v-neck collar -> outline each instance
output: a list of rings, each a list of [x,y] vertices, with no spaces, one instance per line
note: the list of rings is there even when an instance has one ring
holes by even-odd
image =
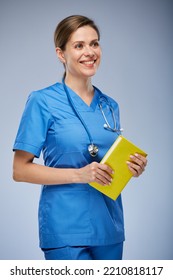
[[[96,89],[95,87],[94,90],[94,95],[90,104],[89,106],[76,92],[75,92],[69,87],[66,85],[67,88],[70,95],[73,100],[74,103],[76,107],[79,111],[95,111],[96,107],[98,103],[98,98],[99,94],[97,90]]]

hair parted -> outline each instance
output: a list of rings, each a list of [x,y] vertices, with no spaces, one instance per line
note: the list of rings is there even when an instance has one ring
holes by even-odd
[[[54,33],[54,41],[56,49],[58,46],[61,50],[65,50],[66,45],[70,38],[73,32],[74,32],[79,28],[87,25],[93,28],[97,32],[98,36],[98,40],[100,40],[100,33],[98,28],[93,20],[85,16],[79,15],[73,15],[63,19],[57,26]]]

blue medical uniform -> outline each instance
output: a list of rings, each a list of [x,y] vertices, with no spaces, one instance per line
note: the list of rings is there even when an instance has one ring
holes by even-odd
[[[91,134],[94,142],[99,148],[99,153],[95,158],[91,157],[88,152],[89,138],[84,127],[71,106],[61,83],[57,83],[42,90],[35,91],[30,94],[26,104],[14,145],[13,149],[26,151],[38,158],[42,150],[45,165],[56,168],[80,168],[85,166],[93,161],[100,161],[109,148],[118,136],[116,132],[112,132],[103,128],[104,123],[104,119],[98,105],[100,94],[96,88],[93,99],[89,107],[73,90],[68,87],[67,88],[77,110],[81,115]],[[124,241],[124,233],[123,210],[122,206],[121,195],[114,201],[93,188],[88,184],[77,183],[73,184],[49,185],[42,186],[42,188],[39,205],[39,226],[40,248],[54,248],[66,246],[99,246],[115,244]],[[118,104],[111,98],[107,97],[113,108],[116,118],[117,128],[120,128]],[[103,109],[109,123],[114,127],[112,116],[108,106],[105,102]]]

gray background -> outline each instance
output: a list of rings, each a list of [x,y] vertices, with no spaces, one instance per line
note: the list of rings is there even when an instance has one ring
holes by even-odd
[[[43,259],[42,253],[38,247],[37,209],[40,191],[40,186],[23,183],[15,183],[12,179],[12,161],[13,157],[12,148],[19,122],[27,97],[30,92],[47,86],[61,80],[63,69],[56,57],[53,41],[53,32],[58,22],[65,17],[72,14],[82,14],[94,18],[101,31],[101,42],[103,53],[102,63],[93,83],[118,101],[121,109],[121,122],[124,129],[124,135],[148,152],[149,163],[146,172],[138,179],[133,178],[123,193],[123,198],[125,218],[126,238],[124,253],[124,259],[173,259],[173,221],[172,217],[173,209],[172,202],[173,194],[171,169],[172,161],[172,149],[171,145],[172,129],[172,90],[173,56],[172,58],[173,42],[172,26],[173,22],[173,1],[165,0],[110,0],[102,1],[86,0],[64,1],[51,0],[47,1],[1,0],[0,5],[0,74],[1,84],[0,153],[0,235],[0,259]]]

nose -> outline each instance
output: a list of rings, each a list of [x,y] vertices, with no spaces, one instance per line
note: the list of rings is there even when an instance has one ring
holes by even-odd
[[[95,54],[93,50],[90,46],[85,46],[84,55],[87,56],[93,57]]]

